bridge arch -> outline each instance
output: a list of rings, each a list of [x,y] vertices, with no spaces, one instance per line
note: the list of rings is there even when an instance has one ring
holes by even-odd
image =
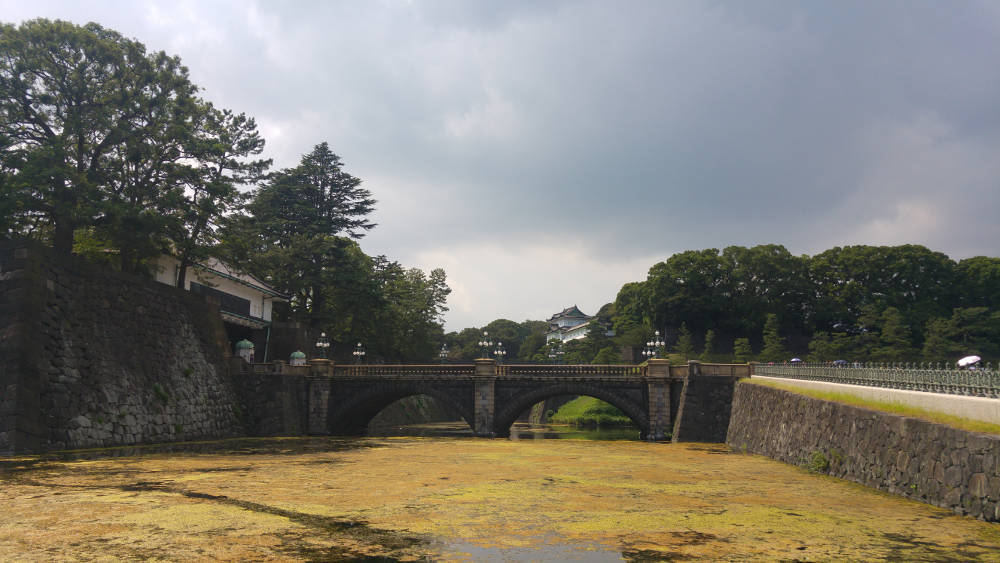
[[[418,383],[405,383],[395,382],[390,385],[375,383],[342,395],[331,401],[327,422],[329,432],[334,435],[364,435],[371,420],[380,412],[394,402],[407,397],[419,395],[429,396],[454,412],[458,413],[470,428],[474,428],[472,406],[464,401],[459,400],[446,390]]]
[[[635,400],[609,389],[584,382],[560,382],[525,390],[510,397],[501,403],[499,397],[495,408],[494,427],[497,436],[502,437],[509,436],[511,427],[520,415],[537,403],[556,396],[566,395],[587,396],[599,399],[619,409],[639,428],[641,437],[647,436],[649,431],[649,416],[646,408]]]

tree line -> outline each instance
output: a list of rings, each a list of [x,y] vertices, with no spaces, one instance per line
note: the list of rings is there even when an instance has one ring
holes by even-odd
[[[58,252],[81,254],[129,273],[148,273],[158,255],[171,254],[180,260],[178,286],[183,286],[193,264],[215,256],[292,296],[286,315],[328,333],[348,358],[353,341],[365,341],[370,357],[406,362],[433,358],[443,333],[442,317],[448,292],[443,269],[426,274],[383,257],[364,255],[356,241],[375,225],[367,219],[376,202],[325,142],[317,145],[293,167],[272,172],[270,160],[261,158],[265,143],[252,116],[217,107],[203,98],[178,57],[147,50],[143,44],[99,25],[35,19],[18,25],[0,24],[0,234],[38,239]]]
[[[650,268],[646,281],[623,285],[614,302],[613,324],[621,344],[637,345],[654,326],[666,332],[669,343],[689,353],[710,336],[708,356],[732,350],[734,358],[781,362],[793,354],[815,361],[847,360],[890,362],[917,361],[954,362],[960,355],[975,354],[988,358],[1000,358],[1000,259],[981,256],[957,261],[919,245],[835,247],[813,256],[794,256],[781,245],[760,245],[749,248],[739,246],[678,253]]]
[[[1000,358],[1000,258],[980,256],[957,261],[919,245],[836,247],[812,256],[792,254],[782,246],[770,244],[751,247],[735,246],[680,252],[650,267],[646,280],[623,284],[614,301],[602,307],[586,338],[562,345],[562,359],[568,363],[609,363],[627,358],[636,360],[656,329],[664,335],[667,351],[675,360],[698,359],[709,361],[788,361],[793,355],[810,361],[941,362],[952,363],[961,356],[975,354],[993,362]],[[547,361],[554,347],[545,345],[546,324],[539,321],[514,322],[500,319],[484,327],[501,336],[520,361]],[[481,329],[467,329],[447,336],[460,347],[456,357],[469,357]]]

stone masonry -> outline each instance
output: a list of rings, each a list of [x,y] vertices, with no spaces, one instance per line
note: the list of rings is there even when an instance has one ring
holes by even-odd
[[[808,466],[813,470],[989,521],[1000,521],[1000,436],[973,433],[926,421],[812,398],[787,391],[741,381],[736,387],[726,443],[736,451],[759,454],[789,463]]]
[[[76,258],[55,256],[34,243],[0,243],[0,452],[76,448],[223,437],[242,434],[237,396],[223,356],[224,337],[218,311],[196,296],[169,286],[121,274]]]

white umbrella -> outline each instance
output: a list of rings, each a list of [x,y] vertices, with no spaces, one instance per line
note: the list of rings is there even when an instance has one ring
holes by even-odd
[[[980,361],[982,359],[978,356],[974,355],[970,355],[962,358],[957,361],[957,365],[960,367],[964,367],[972,365]]]
[[[796,357],[797,358],[792,358],[790,361],[794,363],[802,362],[802,360],[801,359]]]

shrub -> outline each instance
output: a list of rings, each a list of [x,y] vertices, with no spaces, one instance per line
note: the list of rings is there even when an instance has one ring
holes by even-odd
[[[830,463],[826,456],[821,451],[813,451],[806,462],[806,469],[811,472],[816,473],[824,473],[829,469]]]

